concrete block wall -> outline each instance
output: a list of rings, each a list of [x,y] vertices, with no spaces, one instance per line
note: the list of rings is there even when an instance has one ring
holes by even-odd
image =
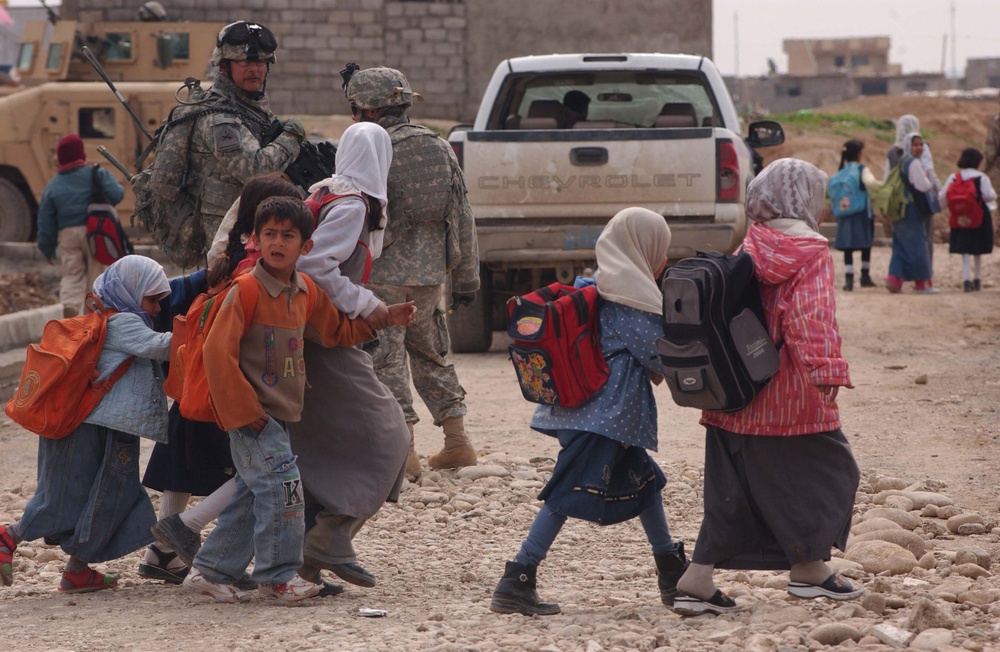
[[[238,19],[258,20],[274,31],[279,41],[278,61],[267,84],[272,108],[278,115],[349,113],[338,73],[349,60],[365,67],[385,65],[400,69],[425,100],[410,112],[417,121],[422,117],[471,121],[494,68],[505,57],[560,52],[660,51],[712,55],[712,0],[504,0],[277,0],[170,0],[163,2],[171,20],[211,21],[221,26]],[[63,16],[88,21],[135,19],[141,0],[62,0]]]

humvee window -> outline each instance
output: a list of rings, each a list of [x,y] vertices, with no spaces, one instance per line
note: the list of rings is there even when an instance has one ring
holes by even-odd
[[[104,107],[96,108],[82,108],[78,110],[78,119],[79,135],[83,138],[92,138],[111,139],[115,137],[115,113],[113,109]]]
[[[22,43],[20,49],[18,57],[18,62],[17,66],[18,70],[24,72],[31,70],[33,61],[35,45],[34,43]]]
[[[112,61],[130,60],[133,58],[132,49],[132,34],[129,32],[118,33],[108,32],[105,38],[105,60]]]
[[[60,70],[62,61],[63,43],[52,43],[49,47],[46,63],[46,70],[51,71],[56,71]]]
[[[186,60],[190,58],[190,54],[189,33],[171,33],[170,35],[173,54],[174,59]]]

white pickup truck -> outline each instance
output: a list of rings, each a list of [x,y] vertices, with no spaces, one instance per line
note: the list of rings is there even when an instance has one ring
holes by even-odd
[[[594,245],[606,222],[623,207],[642,206],[662,214],[672,229],[671,260],[693,255],[696,250],[733,251],[741,242],[747,229],[744,208],[746,185],[755,173],[753,147],[778,145],[785,139],[780,124],[768,121],[751,124],[744,139],[734,104],[717,69],[709,59],[700,56],[655,54],[569,54],[511,58],[499,64],[485,92],[473,126],[455,128],[448,137],[462,165],[476,221],[483,285],[476,305],[455,310],[449,320],[453,351],[476,352],[488,350],[494,328],[506,328],[506,300],[557,280],[566,284],[595,264]]]

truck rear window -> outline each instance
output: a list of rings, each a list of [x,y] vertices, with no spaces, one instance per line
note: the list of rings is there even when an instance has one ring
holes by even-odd
[[[579,73],[535,73],[511,76],[505,82],[490,120],[489,129],[597,129],[620,128],[685,128],[721,125],[715,100],[702,76],[696,72],[632,71],[610,70]]]

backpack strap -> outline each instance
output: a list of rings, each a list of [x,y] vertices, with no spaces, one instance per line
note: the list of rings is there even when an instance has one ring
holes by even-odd
[[[99,204],[108,203],[99,179],[99,173],[100,165],[95,163],[92,167],[91,192],[90,204]]]

